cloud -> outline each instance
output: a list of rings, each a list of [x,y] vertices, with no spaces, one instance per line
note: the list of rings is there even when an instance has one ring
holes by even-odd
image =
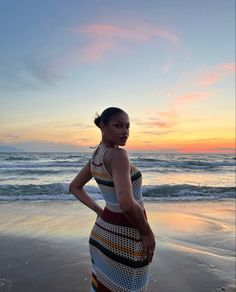
[[[210,69],[208,69],[200,73],[196,76],[196,85],[203,87],[209,86],[216,83],[231,74],[235,73],[235,64],[233,63],[227,63],[223,64],[220,64]]]
[[[174,121],[168,121],[162,120],[159,118],[150,118],[150,119],[147,123],[148,126],[151,127],[165,128],[169,128],[173,127],[175,123],[172,122]]]
[[[171,130],[163,130],[159,131],[161,130],[158,131],[158,129],[154,129],[152,130],[147,130],[139,132],[141,133],[141,134],[157,136],[162,136],[170,134],[175,133],[178,131],[173,129]]]
[[[133,25],[129,25],[129,27],[125,27],[124,25],[116,25],[108,23],[98,23],[96,24],[91,24],[83,26],[74,26],[68,29],[69,31],[75,34],[81,35],[85,37],[86,43],[81,56],[81,51],[79,50],[73,53],[69,60],[71,62],[91,62],[100,60],[105,57],[108,53],[112,51],[117,50],[117,47],[121,47],[126,43],[134,43],[132,42],[141,43],[146,43],[154,40],[159,39],[165,40],[177,46],[179,39],[175,33],[165,28],[152,26],[147,23],[141,23]]]
[[[0,87],[8,91],[17,90],[41,90],[43,86],[53,86],[64,78],[56,72],[53,67],[48,61],[40,59],[36,57],[28,57],[20,60],[10,61],[8,60],[1,64],[0,69]]]
[[[76,123],[74,124],[68,125],[68,127],[73,127],[83,129],[93,128],[95,126],[81,123]]]
[[[235,73],[235,63],[222,63],[224,64],[219,64],[213,67],[194,74],[188,78],[188,87],[196,88],[196,92],[189,92],[178,95],[171,98],[170,99],[172,106],[178,107],[183,105],[187,103],[191,103],[201,101],[206,99],[213,95],[216,92],[209,91],[208,87],[220,81],[230,75]],[[203,87],[206,91],[202,92]],[[181,86],[178,87],[181,89]]]
[[[135,118],[135,124],[139,126],[143,126],[141,127],[146,129],[142,131],[140,131],[140,133],[150,135],[160,136],[163,135],[167,135],[171,133],[174,133],[178,131],[175,127],[178,123],[178,120],[177,115],[175,111],[158,111],[154,109],[147,109],[144,115],[146,118],[141,121],[137,118],[136,120]]]
[[[75,27],[68,29],[73,32],[85,33],[91,37],[107,39],[125,39],[138,41],[145,42],[157,37],[162,38],[174,43],[178,42],[177,36],[172,32],[166,29],[158,27],[152,27],[147,24],[142,24],[135,26],[131,28],[127,28],[110,24],[92,24],[87,26]]]
[[[20,136],[18,135],[6,134],[2,134],[4,135],[0,135],[0,139],[4,140],[5,141],[14,141],[20,139]]]
[[[83,143],[87,143],[92,141],[93,143],[94,141],[94,139],[86,138],[79,138],[78,140],[82,142]]]
[[[193,141],[192,139],[190,140],[185,139],[184,142],[192,142],[197,143],[195,142],[199,143],[204,142],[204,143],[206,142],[219,141],[223,141],[226,139],[222,138],[217,138],[218,137],[214,138],[198,138],[198,139]]]
[[[156,119],[157,117],[161,117],[163,119],[171,120],[175,120],[177,117],[177,112],[174,110],[162,111],[158,110],[155,108],[147,108],[144,113],[144,116],[147,117],[149,118],[147,119]],[[137,122],[141,120],[138,117],[136,120]]]
[[[178,104],[182,104],[188,102],[193,102],[205,99],[209,96],[209,93],[205,92],[192,92],[194,93],[189,93],[182,95],[174,97],[174,102]]]
[[[62,76],[61,76],[53,70],[52,65],[48,62],[45,60],[29,59],[24,61],[27,70],[29,74],[28,79],[31,79],[32,83],[38,83],[46,85],[53,85],[57,82],[62,80]]]
[[[167,106],[173,108],[177,110],[184,105],[194,104],[194,103],[208,99],[208,98],[216,95],[217,89],[212,90],[210,87],[212,85],[235,73],[235,63],[222,63],[208,68],[204,70],[198,70],[198,72],[187,72],[188,75],[184,75],[184,82],[173,85],[173,86],[162,91],[155,91],[151,94],[157,97],[162,96],[166,96]],[[168,71],[168,61],[166,64],[166,68]],[[165,65],[162,70],[164,74]],[[178,92],[180,94],[175,94]]]

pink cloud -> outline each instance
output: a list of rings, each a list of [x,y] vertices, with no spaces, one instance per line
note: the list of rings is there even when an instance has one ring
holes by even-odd
[[[231,74],[235,73],[235,64],[231,63],[224,63],[226,64],[221,64],[211,69],[201,73],[196,77],[196,82],[198,86],[208,86],[213,84],[221,80]]]
[[[92,24],[84,26],[75,26],[70,28],[69,31],[79,35],[83,35],[87,38],[87,42],[83,49],[83,51],[77,52],[71,55],[70,60],[78,64],[78,61],[83,62],[96,61],[102,59],[107,53],[112,52],[118,48],[116,47],[122,47],[124,40],[127,44],[127,42],[133,42],[144,43],[152,41],[156,39],[162,39],[167,41],[173,44],[178,44],[179,40],[175,33],[167,29],[160,27],[153,27],[147,24],[139,24],[134,26],[128,27],[121,26],[110,24]]]
[[[203,71],[198,71],[198,73],[189,73],[184,83],[176,85],[167,91],[163,93],[158,93],[158,95],[163,94],[167,97],[168,104],[172,108],[178,108],[186,104],[197,102],[208,98],[215,95],[217,93],[217,89],[211,90],[208,89],[203,91],[202,88],[206,88],[213,84],[219,82],[223,79],[230,75],[235,73],[235,63],[224,63],[222,64],[218,64],[213,67]],[[189,91],[190,88],[194,88],[194,91]],[[176,95],[176,92],[183,92],[178,95]]]
[[[196,92],[194,93],[190,93],[178,96],[177,96],[174,98],[176,102],[181,103],[183,102],[196,101],[204,99],[208,97],[208,93],[204,92]]]
[[[121,34],[121,29],[112,25],[106,24],[93,24],[95,25],[80,26],[76,26],[69,29],[70,31],[75,32],[81,33],[92,34],[100,35],[105,37],[109,37],[118,36]]]
[[[117,38],[126,39],[140,41],[148,41],[152,39],[157,37],[166,39],[171,42],[175,43],[179,42],[177,36],[172,32],[166,29],[162,28],[152,27],[146,24],[139,25],[132,28],[127,28],[116,26],[109,24],[94,24],[85,26],[77,27],[73,27],[68,30],[79,33],[84,33],[92,37],[97,37],[108,38],[119,39]]]
[[[96,61],[102,59],[103,55],[109,50],[112,48],[113,48],[113,44],[110,42],[104,42],[98,41],[91,44],[84,50],[83,60],[86,61]]]

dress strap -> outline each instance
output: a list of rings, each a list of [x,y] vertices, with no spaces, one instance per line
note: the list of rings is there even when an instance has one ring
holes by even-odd
[[[111,178],[112,178],[112,177],[109,172],[104,162],[104,157],[106,153],[107,153],[109,149],[104,149],[102,153],[101,152],[101,157],[100,157],[102,165],[103,163],[103,168],[107,175]]]
[[[97,153],[101,144],[101,142],[100,142],[93,152],[92,155],[91,161],[92,160],[93,160]]]

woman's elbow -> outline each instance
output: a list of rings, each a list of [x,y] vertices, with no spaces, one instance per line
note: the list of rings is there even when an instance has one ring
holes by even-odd
[[[73,195],[75,193],[73,192],[83,189],[83,184],[80,184],[82,183],[76,181],[72,181],[69,186],[69,193],[70,191]]]
[[[69,184],[69,192],[73,194],[77,188],[73,182]]]
[[[70,193],[74,192],[73,191],[73,186],[71,182],[69,185],[68,191],[69,190]]]

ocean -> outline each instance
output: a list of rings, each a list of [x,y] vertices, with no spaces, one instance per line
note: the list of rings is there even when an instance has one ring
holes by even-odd
[[[162,201],[215,200],[230,199],[235,197],[235,167],[236,159],[234,154],[224,154],[190,153],[186,154],[168,153],[129,153],[131,163],[138,167],[142,173],[143,181],[143,196],[145,201]],[[76,175],[91,157],[91,153],[82,153],[78,152],[74,153],[45,153],[28,152],[8,153],[1,152],[0,155],[0,201],[7,201],[26,200],[30,201],[61,200],[76,200],[73,195],[69,193],[68,188],[69,184]],[[96,200],[102,199],[102,196],[93,178],[85,187],[86,191]]]

